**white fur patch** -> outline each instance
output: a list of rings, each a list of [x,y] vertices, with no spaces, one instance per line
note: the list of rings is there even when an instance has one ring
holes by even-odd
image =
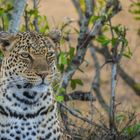
[[[43,84],[35,86],[29,90],[34,91],[39,93],[40,91],[42,93],[43,92],[44,93],[48,91],[49,85]]]

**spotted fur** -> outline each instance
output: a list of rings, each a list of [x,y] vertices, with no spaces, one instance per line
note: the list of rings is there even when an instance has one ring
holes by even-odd
[[[5,55],[2,64],[0,74],[0,140],[63,140],[60,125],[57,109],[57,105],[53,95],[52,84],[59,76],[59,73],[56,66],[56,45],[53,38],[39,34],[40,33],[31,32],[19,33],[15,35],[9,34],[10,33],[0,32],[0,39],[1,47],[3,50]]]

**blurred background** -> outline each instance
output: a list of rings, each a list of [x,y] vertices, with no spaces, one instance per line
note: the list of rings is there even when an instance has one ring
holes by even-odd
[[[112,83],[111,79],[112,71],[112,65],[117,62],[113,61],[112,56],[113,58],[113,39],[118,39],[122,35],[120,46],[117,53],[121,55],[121,60],[118,64],[116,80],[117,82],[115,90],[115,102],[114,106],[115,110],[115,123],[117,124],[117,140],[126,140],[140,134],[140,123],[139,119],[140,111],[140,0],[116,0],[109,1],[101,0],[96,1],[94,0],[40,0],[35,7],[36,0],[28,0],[24,10],[24,13],[21,19],[20,31],[33,31],[35,30],[42,33],[46,33],[55,28],[61,29],[64,36],[60,43],[61,49],[59,57],[59,67],[62,74],[62,84],[60,96],[64,96],[64,98],[57,98],[59,102],[63,103],[71,109],[73,113],[67,112],[61,114],[64,120],[64,116],[68,114],[70,122],[70,127],[66,127],[67,130],[71,130],[71,135],[75,131],[76,139],[97,140],[109,140],[108,135],[110,135],[109,131],[110,129],[112,135],[112,129],[109,123],[110,119],[109,113],[111,107],[110,103],[111,95],[111,87]],[[15,0],[9,1],[0,0],[0,30],[8,30],[10,20]],[[94,131],[92,126],[89,125],[92,121],[104,126],[105,125],[108,131],[107,132],[94,126]],[[90,35],[91,37],[89,40],[91,47],[87,45],[82,45],[86,48],[80,50],[79,48]],[[72,95],[71,97],[77,98],[65,102],[65,95]],[[94,26],[97,33],[93,36],[90,34]],[[122,55],[120,48],[126,43],[125,49]],[[91,15],[87,9],[93,7]],[[93,139],[93,134],[100,132],[101,132]],[[76,117],[75,112],[84,118]],[[70,76],[65,82],[63,78],[66,77]],[[88,1],[89,1],[94,5],[87,5]],[[79,53],[83,57],[81,61],[80,56],[78,57]],[[84,18],[79,18],[80,13]],[[84,50],[85,56],[81,52]],[[38,23],[39,30],[36,28]],[[115,33],[113,38],[112,31]],[[97,25],[99,22],[99,31]],[[71,75],[71,69],[74,69]],[[87,138],[85,135],[85,129],[86,131]],[[118,137],[120,133],[121,137]],[[66,121],[65,124],[67,126]]]
[[[121,24],[127,27],[127,36],[128,44],[131,49],[132,53],[133,53],[131,59],[125,58],[121,61],[121,64],[120,64],[127,73],[136,80],[137,83],[140,83],[140,37],[138,34],[138,30],[140,26],[140,22],[136,20],[135,19],[133,14],[129,12],[132,1],[128,0],[121,0],[122,10],[118,14],[114,16],[112,20],[114,25]],[[41,0],[39,7],[40,14],[45,15],[47,16],[49,24],[52,28],[56,27],[59,25],[68,18],[72,19],[76,21],[76,22],[72,24],[78,28],[78,27],[77,23],[79,18],[76,10],[74,6],[72,1],[58,0]],[[118,75],[117,82],[117,86],[116,90],[117,96],[117,102],[121,102],[125,109],[126,108],[132,107],[134,108],[138,111],[140,112],[140,96],[137,96],[131,88],[126,84],[122,78]],[[95,72],[93,63],[94,64],[93,60],[89,51],[87,51],[85,58],[85,60],[89,63],[88,67],[85,61],[80,67],[84,72],[84,74],[78,71],[73,77],[82,78],[83,82],[84,82],[84,86],[76,87],[85,91],[90,90],[90,86],[92,79],[94,75],[92,74]],[[101,90],[103,91],[103,95],[106,100],[108,100],[108,96],[110,95],[110,89],[111,89],[110,85],[111,69],[110,64],[106,64],[101,70]],[[77,39],[75,34],[73,34],[71,38],[72,38],[73,46],[73,48],[76,44]],[[98,54],[98,57],[101,65],[105,62],[104,57],[101,56],[103,55]],[[80,103],[80,107],[85,107],[84,103]]]

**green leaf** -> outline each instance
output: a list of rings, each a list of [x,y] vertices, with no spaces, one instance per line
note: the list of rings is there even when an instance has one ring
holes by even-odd
[[[74,81],[78,84],[82,86],[83,84],[82,80],[80,79],[74,79]]]
[[[74,56],[75,48],[71,47],[70,48],[69,52],[70,58],[70,60],[72,60]]]
[[[96,23],[94,22],[100,18],[100,16],[92,16],[89,21],[90,22],[88,23],[93,25],[93,23]]]
[[[133,126],[129,126],[123,130],[123,133],[129,136],[134,136],[140,132],[140,124],[138,124],[140,123],[136,124]]]
[[[109,31],[109,26],[108,25],[105,25],[102,27],[102,31],[105,32]]]
[[[64,100],[64,96],[56,96],[56,101],[59,102],[63,102]]]
[[[135,20],[140,20],[140,17],[138,16],[133,18],[135,18]]]
[[[86,7],[85,2],[85,0],[79,0],[80,5],[83,12],[85,12]]]
[[[124,47],[128,46],[128,40],[126,38],[122,38],[122,40],[121,41]],[[130,49],[129,47],[129,51],[130,53]]]
[[[63,102],[64,101],[64,97],[63,94],[65,93],[65,89],[61,87],[60,89],[58,85],[57,89],[54,90],[57,90],[57,93],[55,94],[56,95],[55,97],[57,102],[58,101],[58,102]],[[58,89],[58,90],[57,89]]]
[[[76,89],[76,83],[75,82],[71,80],[71,87],[73,90]]]
[[[37,15],[38,17],[38,10],[36,9],[32,9],[28,11],[28,14],[33,15],[36,17]]]
[[[120,115],[117,115],[115,119],[117,120],[115,121],[119,123],[125,120],[126,118],[127,117],[123,114],[118,114]]]
[[[111,41],[112,47],[114,47],[118,41],[118,38],[112,38]]]
[[[81,80],[82,79],[71,79],[71,87],[73,90],[77,88],[76,87],[77,85],[81,85],[82,87],[83,83]]]
[[[140,123],[136,124],[135,124],[133,128],[133,132],[136,134],[140,132]]]
[[[96,41],[100,43],[101,43],[102,46],[107,46],[111,41],[112,40],[108,38],[104,35],[99,36],[96,40]]]
[[[128,51],[124,52],[123,51],[123,56],[125,56],[125,57],[130,59],[132,56],[132,52],[129,47],[127,47]]]
[[[3,16],[4,12],[4,9],[2,8],[0,8],[0,16]]]
[[[0,58],[3,58],[4,56],[3,52],[2,51],[1,49],[0,52]]]
[[[40,26],[40,32],[42,33],[46,33],[47,34],[49,30],[49,26],[48,21],[46,16],[42,16],[38,15],[38,22]]]
[[[65,93],[65,89],[61,87],[62,88],[59,88],[57,95],[60,95],[61,93]]]
[[[131,59],[132,55],[126,52],[124,52],[123,55],[124,56],[127,58]]]
[[[13,10],[14,7],[9,3],[9,5],[8,3],[5,11],[6,12],[11,12],[9,11]]]
[[[133,86],[136,90],[140,90],[140,83],[138,83]]]
[[[59,56],[59,64],[62,65],[66,65],[67,64],[67,60],[66,55],[64,52],[61,52]]]

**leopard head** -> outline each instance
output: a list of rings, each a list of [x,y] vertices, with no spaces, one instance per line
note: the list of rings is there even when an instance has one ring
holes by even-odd
[[[2,62],[1,71],[1,81],[3,81],[6,83],[12,84],[17,83],[15,84],[21,86],[38,87],[43,85],[47,85],[47,86],[52,84],[54,80],[58,79],[59,75],[59,73],[57,69],[57,60],[56,56],[57,52],[56,41],[54,34],[55,34],[54,31],[52,37],[50,34],[46,35],[44,35],[34,32],[26,32],[22,33],[12,34],[5,32],[1,32],[0,35],[0,39],[1,47],[4,53],[4,58]]]

